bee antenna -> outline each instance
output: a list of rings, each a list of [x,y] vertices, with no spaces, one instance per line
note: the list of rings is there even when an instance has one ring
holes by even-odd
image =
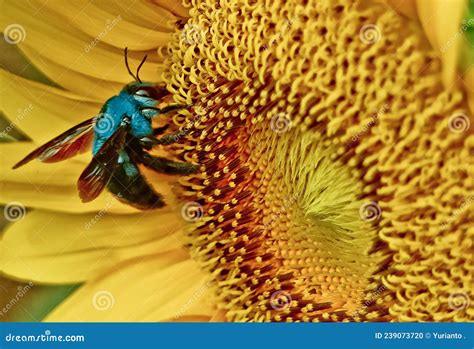
[[[142,82],[140,78],[139,77],[139,72],[142,66],[146,60],[147,59],[147,55],[145,55],[138,67],[137,70],[136,75],[137,79],[140,83]]]
[[[137,80],[141,82],[133,73],[130,68],[128,61],[128,47],[125,47],[125,51],[124,49],[125,55],[124,54],[125,60],[125,64],[129,74],[135,79],[133,80]]]

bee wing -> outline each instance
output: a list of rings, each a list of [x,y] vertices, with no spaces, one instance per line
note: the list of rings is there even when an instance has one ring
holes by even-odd
[[[95,123],[95,117],[78,124],[33,151],[15,165],[14,164],[13,169],[19,168],[32,160],[37,158],[43,162],[56,162],[64,160],[86,151],[90,148],[93,138],[93,131]]]
[[[113,173],[117,167],[120,153],[125,146],[126,137],[128,132],[128,125],[123,125],[117,129],[113,135],[105,142],[82,173],[78,180],[78,186],[80,198],[84,202],[88,202],[94,200],[103,190],[112,177]]]

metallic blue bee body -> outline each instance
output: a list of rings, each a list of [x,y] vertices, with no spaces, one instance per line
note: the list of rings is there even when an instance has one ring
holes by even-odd
[[[125,86],[119,94],[111,98],[106,102],[97,116],[75,126],[32,152],[12,168],[17,168],[36,158],[44,162],[62,161],[92,148],[93,159],[81,175],[78,181],[79,194],[83,202],[91,201],[101,193],[105,187],[121,201],[141,209],[159,208],[165,205],[161,195],[153,190],[142,175],[138,166],[140,164],[159,172],[169,174],[188,174],[197,171],[198,166],[151,155],[148,151],[157,145],[169,145],[179,138],[174,133],[160,138],[155,138],[165,131],[168,127],[153,128],[152,119],[162,114],[189,107],[185,105],[169,105],[160,109],[156,106],[168,93],[165,89],[152,83],[141,81],[139,77],[140,68],[146,60],[146,55],[139,66],[135,76],[130,69],[127,58],[127,49],[125,49],[125,63],[128,71],[135,81]]]
[[[93,154],[95,155],[103,145],[117,130],[120,127],[124,114],[130,118],[130,131],[131,135],[137,138],[141,138],[153,135],[153,130],[150,119],[157,115],[158,111],[154,107],[157,101],[152,98],[142,95],[131,95],[129,90],[134,86],[132,82],[132,86],[128,85],[116,96],[112,97],[105,103],[97,120],[94,130]],[[149,84],[144,83],[140,83],[139,88]]]

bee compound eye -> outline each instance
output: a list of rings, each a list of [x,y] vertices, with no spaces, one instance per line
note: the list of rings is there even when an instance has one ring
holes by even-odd
[[[135,92],[135,95],[140,96],[146,97],[150,97],[150,95],[148,91],[144,89],[140,89]]]

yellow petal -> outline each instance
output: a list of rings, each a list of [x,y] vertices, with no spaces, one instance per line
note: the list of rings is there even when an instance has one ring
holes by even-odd
[[[28,46],[42,56],[46,56],[56,63],[75,71],[101,79],[124,83],[129,82],[130,78],[123,62],[123,48],[114,47],[86,34],[74,26],[66,19],[61,17],[49,8],[44,6],[37,10],[28,1],[6,2],[2,8],[2,14],[0,18],[0,25],[2,29],[13,23],[20,23],[26,34],[23,41],[18,43],[19,47]],[[151,52],[148,62],[142,67],[141,76],[146,79],[156,80],[157,76],[157,64],[158,56]],[[143,52],[130,53],[130,65],[136,67],[144,56]],[[143,34],[136,39],[135,47],[147,40],[147,35]],[[164,46],[169,41],[166,37],[159,46]],[[104,31],[108,28],[104,19]],[[29,58],[35,63],[34,56]]]
[[[424,30],[433,47],[440,55],[443,62],[443,69],[442,73],[443,81],[449,88],[456,80],[456,72],[458,64],[460,51],[460,46],[463,42],[458,38],[456,39],[460,26],[461,20],[467,3],[463,0],[453,0],[449,1],[441,0],[417,0],[417,6],[418,14]]]
[[[176,21],[181,18],[164,7],[147,1],[142,1],[134,2],[132,7],[134,11],[130,11],[131,4],[127,2],[115,2],[99,1],[94,4],[113,15],[121,15],[124,19],[141,27],[166,32],[176,30]]]
[[[77,124],[95,115],[100,111],[101,105],[78,96],[64,91],[25,79],[18,77],[3,70],[0,70],[0,79],[3,86],[2,97],[0,101],[2,110],[10,121],[12,126],[18,128],[27,134],[30,138],[39,143],[43,143],[47,141],[68,129],[75,124]]]
[[[101,277],[87,283],[58,307],[47,317],[46,321],[160,321],[192,315],[211,316],[215,313],[211,291],[207,282],[207,275],[201,271],[194,261],[186,259],[178,263],[169,262],[170,257],[164,256],[140,258],[117,265]]]
[[[212,317],[211,317],[207,315],[196,315],[192,314],[194,315],[188,315],[176,318],[165,319],[164,322],[208,322],[212,321]]]
[[[14,278],[44,283],[71,283],[84,281],[125,259],[179,249],[183,243],[176,233],[183,225],[183,219],[169,208],[149,212],[124,215],[115,215],[108,212],[108,207],[104,207],[104,211],[97,214],[79,214],[75,215],[36,210],[28,213],[24,217],[8,227],[0,243],[0,263],[3,273]]]
[[[152,28],[145,26],[143,20],[132,23],[129,19],[133,19],[135,13],[142,7],[142,11],[151,7],[137,4],[127,4],[127,7],[133,6],[133,11],[122,12],[118,4],[113,2],[103,2],[102,7],[100,1],[95,4],[90,2],[72,1],[62,3],[60,7],[55,3],[45,3],[52,13],[56,13],[65,18],[72,27],[79,29],[91,37],[123,50],[124,47],[128,47],[133,50],[149,50],[164,46],[171,38],[171,34],[175,28],[170,24],[178,18],[165,11],[161,12],[158,6],[153,6],[154,12],[148,11],[145,14],[151,14],[156,21]],[[84,10],[87,6],[87,16],[78,16],[77,14]]]
[[[152,0],[153,3],[161,7],[162,8],[166,9],[172,13],[185,18],[189,17],[188,9],[184,7],[182,3],[180,2],[171,2],[168,0]]]
[[[95,78],[88,75],[81,74],[66,67],[58,65],[49,59],[38,54],[34,50],[27,46],[23,46],[21,49],[24,55],[34,62],[36,67],[53,81],[59,85],[74,93],[84,96],[91,100],[96,101],[100,104],[104,103],[112,96],[116,94],[123,88],[124,84]]]
[[[212,322],[225,322],[227,321],[226,316],[226,312],[223,310],[219,310],[215,312],[213,316],[209,321]]]
[[[468,96],[468,104],[472,114],[474,115],[474,66],[471,66],[465,73],[464,78],[464,82]]]
[[[82,4],[83,10],[81,13],[90,9],[91,4],[99,8],[112,16],[121,15],[124,19],[137,25],[152,29],[161,28],[163,22],[169,19],[175,19],[177,15],[164,6],[147,1],[140,1],[134,2],[132,7],[130,2],[106,1],[95,1],[77,0],[76,3]],[[39,13],[43,7],[47,6],[52,7],[57,10],[58,13],[61,13],[61,8],[57,9],[47,0],[35,0],[34,2],[30,0],[30,6],[34,13]],[[178,3],[174,4],[168,4],[168,7],[175,7],[184,9],[181,4]],[[103,18],[99,21],[105,22],[107,18]],[[88,11],[87,15],[90,15]]]

